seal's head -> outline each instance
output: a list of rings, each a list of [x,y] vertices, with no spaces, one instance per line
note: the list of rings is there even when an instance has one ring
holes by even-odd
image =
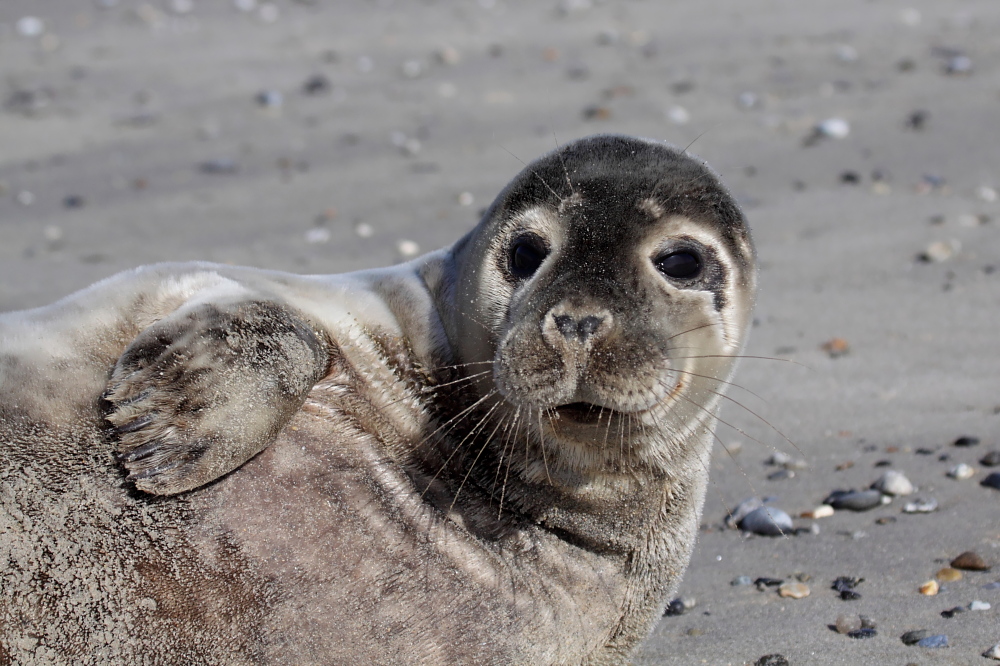
[[[545,456],[525,470],[530,478],[557,475],[565,481],[640,470],[666,471],[691,433],[710,424],[746,336],[755,290],[754,252],[746,222],[737,204],[707,165],[664,143],[604,134],[570,143],[527,166],[496,199],[477,228],[455,246],[456,281],[449,330],[460,363],[492,363],[477,388],[484,397],[495,391],[495,416],[525,423]]]

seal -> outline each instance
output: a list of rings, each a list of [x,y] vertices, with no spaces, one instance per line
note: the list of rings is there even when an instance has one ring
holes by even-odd
[[[117,275],[45,308],[0,315],[0,663],[161,664],[623,663],[657,620],[690,559],[705,493],[715,414],[745,340],[755,289],[754,251],[743,214],[712,171],[684,152],[651,140],[605,134],[573,142],[531,163],[505,187],[474,229],[451,247],[395,267],[334,276],[304,276],[207,264],[162,264]]]

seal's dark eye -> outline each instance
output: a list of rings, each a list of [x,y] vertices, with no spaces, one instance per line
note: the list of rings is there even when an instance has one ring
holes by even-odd
[[[701,258],[692,251],[679,251],[663,255],[657,258],[654,262],[657,270],[668,277],[678,279],[688,279],[696,277],[701,272],[702,264]]]
[[[531,276],[536,272],[548,254],[548,250],[540,238],[533,236],[526,236],[516,239],[510,249],[509,258],[510,271],[515,277],[523,279]]]

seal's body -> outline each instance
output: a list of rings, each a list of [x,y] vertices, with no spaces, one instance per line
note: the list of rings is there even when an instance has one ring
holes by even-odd
[[[744,340],[754,291],[753,252],[742,214],[708,168],[670,147],[629,137],[603,136],[578,141],[532,163],[500,194],[478,227],[452,247],[391,269],[313,278],[204,264],[153,266],[117,276],[46,308],[0,316],[0,611],[0,663],[620,663],[652,627],[689,560],[704,495],[715,410]]]

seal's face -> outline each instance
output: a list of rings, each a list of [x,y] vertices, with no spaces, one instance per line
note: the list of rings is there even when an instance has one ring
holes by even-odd
[[[499,197],[463,251],[483,252],[476,271],[461,276],[458,288],[467,311],[457,345],[465,362],[492,361],[492,376],[479,384],[484,396],[497,391],[496,415],[528,423],[549,456],[544,465],[588,474],[640,465],[665,470],[675,449],[694,430],[709,422],[745,339],[754,286],[753,251],[746,226],[737,206],[707,168],[684,154],[660,144],[623,137],[605,136],[579,141],[528,166]]]

